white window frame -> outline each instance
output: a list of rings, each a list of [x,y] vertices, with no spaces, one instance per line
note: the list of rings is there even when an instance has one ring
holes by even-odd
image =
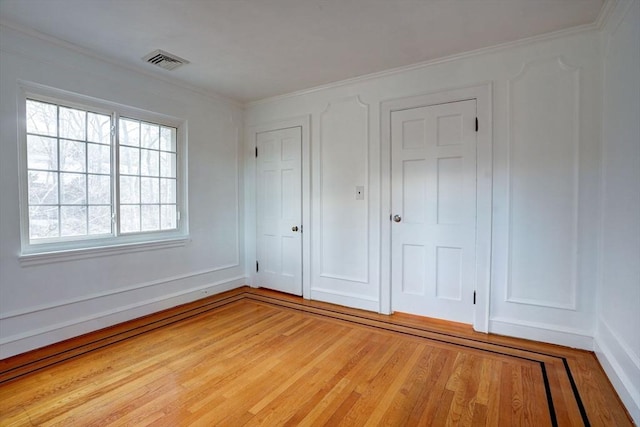
[[[21,253],[18,258],[23,266],[125,253],[180,246],[184,246],[189,239],[187,203],[187,124],[186,120],[102,100],[36,84],[19,82],[18,101],[18,144]],[[113,225],[111,236],[97,237],[88,236],[65,238],[55,241],[30,242],[29,230],[28,177],[27,154],[26,106],[27,99],[45,102],[110,115],[112,119],[113,132],[111,148],[112,209],[117,213],[120,205],[118,198],[119,177],[118,162],[118,125],[120,117],[133,119],[176,128],[177,208],[177,229],[160,231],[144,231],[128,234],[119,234],[120,222],[118,217]]]

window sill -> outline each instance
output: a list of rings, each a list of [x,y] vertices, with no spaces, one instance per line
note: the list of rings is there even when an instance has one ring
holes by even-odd
[[[76,260],[107,256],[162,249],[181,247],[185,246],[190,239],[187,235],[182,237],[153,241],[130,243],[124,243],[106,246],[62,250],[27,254],[23,254],[18,257],[21,266],[25,267],[52,263],[72,261]]]

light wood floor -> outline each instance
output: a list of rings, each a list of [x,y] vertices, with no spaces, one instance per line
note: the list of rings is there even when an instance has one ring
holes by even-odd
[[[405,315],[384,316],[300,299],[271,292],[242,288],[16,357],[0,361],[0,425],[84,426],[121,425],[206,426],[279,425],[380,426],[430,425],[543,426],[595,425],[623,426],[632,424],[592,353],[516,339],[475,333],[468,326]]]

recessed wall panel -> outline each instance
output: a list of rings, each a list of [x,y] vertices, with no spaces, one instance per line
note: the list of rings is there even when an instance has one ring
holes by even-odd
[[[320,127],[320,178],[319,247],[319,275],[326,278],[368,283],[368,259],[369,255],[368,226],[369,211],[368,200],[356,200],[354,188],[368,184],[368,107],[360,102],[356,96],[346,99],[330,103],[321,116]]]
[[[525,64],[520,74],[510,81],[509,88],[510,113],[509,130],[509,200],[510,204],[507,301],[571,309],[575,308],[577,256],[577,225],[579,138],[579,70],[566,65],[560,57]]]

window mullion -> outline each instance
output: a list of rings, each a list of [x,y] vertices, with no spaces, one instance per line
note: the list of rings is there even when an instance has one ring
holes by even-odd
[[[120,211],[120,205],[119,196],[120,192],[119,181],[120,172],[119,167],[119,114],[113,111],[112,116],[111,136],[112,154],[112,160],[111,175],[113,192],[112,190],[112,220],[113,232],[115,236],[120,236],[121,233],[120,228],[120,219],[119,215]]]
[[[89,137],[88,120],[88,113],[89,112],[85,111],[85,139],[84,143],[85,163],[84,167],[85,181],[85,191],[86,227],[86,234],[90,236],[90,230],[89,223],[90,225],[89,194],[89,169],[88,156],[89,146],[88,141]]]
[[[61,126],[60,119],[60,107],[58,104],[56,107],[56,120],[57,124],[56,137],[57,159],[57,165],[56,169],[57,179],[57,193],[58,198],[57,202],[58,218],[58,238],[62,237],[62,195],[61,170],[61,155],[60,130]]]
[[[138,150],[138,193],[139,197],[138,202],[139,216],[138,214],[139,224],[139,229],[140,233],[143,230],[142,225],[142,127],[142,123],[140,120],[138,128],[138,139],[139,143]]]

